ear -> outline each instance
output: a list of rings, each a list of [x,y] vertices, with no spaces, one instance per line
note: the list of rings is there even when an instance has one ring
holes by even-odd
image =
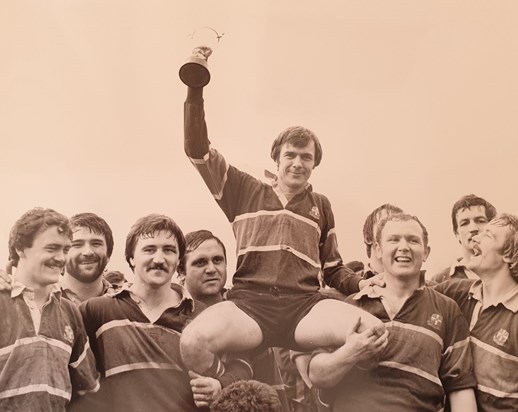
[[[512,262],[512,258],[508,256],[504,255],[503,257],[503,261],[508,264],[511,264]]]
[[[375,242],[372,247],[374,251],[376,258],[380,259],[381,261],[382,257],[382,253],[381,248],[378,242]]]
[[[24,250],[22,250],[16,249],[16,252],[21,259],[22,257],[25,258]]]
[[[425,249],[425,251],[423,257],[423,263],[427,260],[431,251],[431,247],[429,246],[428,245]]]
[[[135,267],[134,258],[132,257],[129,259],[131,266]]]

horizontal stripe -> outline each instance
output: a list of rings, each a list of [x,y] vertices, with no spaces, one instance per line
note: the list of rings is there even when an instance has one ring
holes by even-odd
[[[13,344],[0,349],[0,356],[3,356],[12,352],[16,347],[20,347],[37,343],[45,343],[59,348],[70,354],[72,351],[72,347],[59,340],[39,335],[39,336],[17,339]]]
[[[110,369],[105,372],[106,377],[112,376],[120,373],[137,370],[148,369],[176,370],[181,371],[182,369],[177,365],[169,363],[144,362],[143,362],[139,362],[141,363],[136,363],[123,365]]]
[[[325,269],[338,266],[339,265],[341,261],[340,260],[336,260],[334,261],[325,263],[323,268]]]
[[[467,338],[461,341],[457,342],[450,346],[444,351],[444,355],[447,355],[454,350],[460,348],[464,347],[468,345],[470,341],[470,339],[468,336]]]
[[[320,263],[313,260],[304,254],[294,249],[290,246],[284,245],[269,245],[267,246],[250,246],[244,249],[239,250],[237,255],[238,257],[250,252],[257,252],[280,251],[285,251],[289,252],[293,254],[302,260],[317,268],[321,267]]]
[[[273,211],[261,210],[254,212],[246,213],[236,216],[232,224],[243,220],[256,218],[262,216],[269,216],[286,215],[292,218],[296,219],[309,225],[316,229],[320,237],[321,231],[319,225],[314,221],[310,219],[286,209],[281,210],[277,210]]]
[[[336,235],[336,229],[334,228],[330,228],[332,229],[328,230],[327,237],[328,238],[332,235]]]
[[[216,200],[221,200],[223,192],[228,176],[228,169],[229,167],[224,158],[214,149],[210,149],[209,153],[206,154],[203,159],[195,159],[189,158],[202,177],[210,191]]]
[[[123,327],[128,326],[145,329],[154,329],[159,328],[170,333],[180,336],[180,333],[173,329],[162,327],[161,326],[148,323],[137,322],[126,319],[122,319],[120,320],[116,320],[108,322],[102,325],[96,332],[96,338],[99,338],[100,335],[110,329],[118,327]]]
[[[246,361],[245,360],[240,358],[237,358],[233,360],[239,362],[240,362],[245,365],[249,370],[251,376],[252,376],[254,371],[253,370],[252,366]]]
[[[413,331],[424,334],[430,337],[436,341],[441,345],[442,348],[443,344],[443,341],[441,337],[437,334],[433,332],[426,328],[415,325],[400,322],[396,321],[392,321],[392,322],[385,323],[386,327],[390,328],[391,327],[397,327]]]
[[[442,387],[442,384],[439,378],[428,373],[420,369],[406,365],[397,362],[387,361],[378,362],[380,366],[401,370],[421,377]]]
[[[71,396],[71,393],[50,386],[46,384],[36,384],[19,388],[7,390],[0,393],[0,399],[3,399],[30,393],[40,392],[44,392],[70,400]]]
[[[500,350],[476,338],[472,336],[470,338],[471,342],[478,346],[484,350],[493,354],[500,357],[513,362],[518,363],[518,357],[507,353]],[[518,365],[515,366],[518,368]]]
[[[71,363],[70,364],[71,367],[75,369],[79,366],[86,357],[89,350],[90,350],[90,346],[88,338],[85,343],[83,351],[76,361]]]
[[[92,393],[97,392],[100,388],[99,378],[98,380],[97,378],[96,383],[96,384],[94,388],[90,390],[79,390],[78,389],[77,394],[81,396],[86,394],[88,393]]]
[[[480,384],[478,385],[477,386],[479,391],[484,392],[499,398],[509,398],[518,399],[518,393],[511,393],[505,392],[490,388],[486,386]]]

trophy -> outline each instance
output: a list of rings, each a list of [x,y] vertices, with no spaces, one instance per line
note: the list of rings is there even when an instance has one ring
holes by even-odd
[[[218,44],[223,34],[220,35],[216,30],[206,26],[196,30],[189,35],[192,41],[194,48],[190,57],[186,63],[182,65],[179,71],[179,76],[183,83],[190,87],[197,88],[206,86],[210,80],[210,73],[208,69],[207,61],[209,57]]]

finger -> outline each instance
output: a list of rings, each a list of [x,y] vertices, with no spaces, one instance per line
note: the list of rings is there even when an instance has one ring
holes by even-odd
[[[208,405],[210,404],[206,401],[196,401],[195,399],[195,404],[198,408],[202,408],[210,406]]]
[[[12,275],[12,269],[14,266],[14,262],[11,260],[9,260],[6,265],[5,268],[5,270],[8,275]]]
[[[349,329],[347,334],[350,335],[357,332],[361,324],[361,317],[357,317],[354,323],[352,323]]]

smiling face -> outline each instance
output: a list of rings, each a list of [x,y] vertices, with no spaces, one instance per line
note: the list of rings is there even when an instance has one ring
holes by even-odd
[[[469,268],[482,277],[498,271],[508,266],[509,259],[503,256],[503,250],[507,237],[510,233],[510,229],[505,226],[501,226],[490,223],[485,226],[480,234],[476,235],[473,240],[473,250],[474,256],[472,256],[469,262]]]
[[[151,236],[139,237],[135,246],[134,256],[130,260],[132,266],[134,266],[134,273],[139,279],[139,281],[152,288],[169,287],[172,277],[176,270],[179,259],[179,249],[177,240],[171,232],[167,231],[156,232]]]
[[[51,226],[35,236],[31,247],[28,247],[18,252],[20,259],[18,264],[19,274],[17,271],[17,276],[21,282],[30,287],[44,287],[57,282],[65,265],[66,259],[71,243],[70,238],[59,230],[58,226]]]
[[[202,243],[193,251],[186,254],[185,259],[185,285],[190,294],[196,299],[203,301],[205,298],[209,298],[220,294],[226,282],[227,276],[227,270],[224,250],[220,244],[214,239],[208,239]]]
[[[289,143],[284,143],[280,150],[278,165],[278,176],[281,188],[283,187],[292,192],[300,192],[305,188],[315,165],[315,144],[311,139],[309,144],[303,147],[294,146]]]
[[[102,274],[104,269],[109,261],[105,236],[92,232],[89,228],[81,227],[75,227],[73,230],[73,236],[72,245],[69,252],[66,267],[66,272],[79,281],[85,283],[90,283],[96,281]]]
[[[456,213],[457,229],[456,237],[467,254],[473,254],[473,237],[482,231],[482,230],[488,222],[486,215],[486,210],[484,206],[478,205],[467,208],[461,209]]]
[[[417,221],[413,220],[397,221],[399,220],[389,220],[382,229],[379,243],[376,244],[376,254],[382,261],[385,273],[396,278],[419,278],[421,267],[423,263],[427,258],[431,249],[424,244],[423,231],[420,225]]]

